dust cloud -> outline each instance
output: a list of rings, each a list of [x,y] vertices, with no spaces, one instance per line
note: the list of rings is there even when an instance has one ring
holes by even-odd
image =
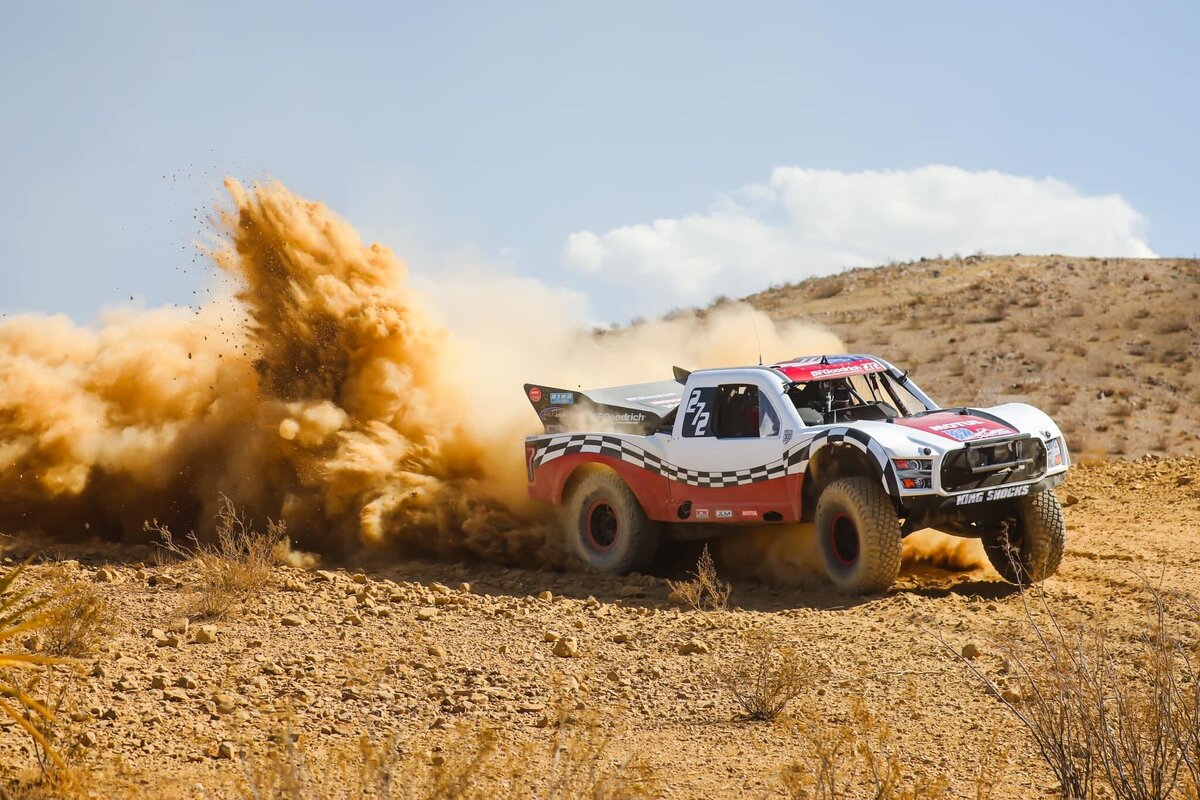
[[[297,546],[342,556],[383,550],[451,557],[475,556],[510,563],[554,563],[559,557],[547,511],[526,500],[521,436],[541,429],[520,388],[528,380],[570,387],[591,387],[669,378],[672,362],[690,368],[756,361],[760,347],[769,360],[842,348],[831,334],[800,325],[775,325],[763,314],[738,304],[600,334],[581,328],[547,300],[545,287],[526,281],[475,281],[442,293],[441,304],[411,286],[404,264],[384,246],[364,243],[354,229],[319,203],[309,202],[276,183],[246,185],[227,179],[229,201],[212,216],[218,240],[206,253],[230,288],[197,310],[177,308],[111,311],[97,326],[78,326],[64,316],[22,315],[0,324],[0,523],[4,530],[40,530],[51,537],[136,536],[150,517],[203,531],[222,493],[254,517],[284,519]]]

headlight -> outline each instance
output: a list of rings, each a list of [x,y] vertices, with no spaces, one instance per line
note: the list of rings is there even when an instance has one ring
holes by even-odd
[[[900,485],[906,489],[925,489],[932,488],[932,459],[893,459],[893,464],[897,472]]]
[[[1047,467],[1052,469],[1063,466],[1066,462],[1066,450],[1065,441],[1060,437],[1046,441],[1047,463]]]

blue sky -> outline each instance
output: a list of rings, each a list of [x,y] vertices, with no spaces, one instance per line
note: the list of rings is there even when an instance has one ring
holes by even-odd
[[[1088,254],[1196,255],[1200,204],[1198,6],[1194,3],[517,3],[6,3],[0,6],[0,144],[0,310],[65,312],[84,322],[105,305],[191,303],[209,274],[191,246],[223,176],[276,177],[307,196],[325,201],[370,237],[390,245],[424,275],[472,261],[580,292],[596,318],[614,319],[693,302],[731,286],[750,292],[772,282],[885,256],[900,257],[978,243],[989,251],[1033,245]],[[913,208],[862,229],[835,215],[876,220],[881,196],[906,195],[924,221],[900,231]],[[683,274],[707,276],[675,292]],[[967,219],[958,197],[975,197]],[[816,245],[807,238],[816,226],[826,233]],[[642,285],[648,297],[628,299]]]

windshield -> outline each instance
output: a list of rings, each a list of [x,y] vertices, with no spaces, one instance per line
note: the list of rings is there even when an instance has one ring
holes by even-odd
[[[858,420],[878,420],[910,416],[927,410],[924,404],[911,392],[885,371],[841,378],[792,384],[787,390],[787,395],[807,424],[827,424]]]

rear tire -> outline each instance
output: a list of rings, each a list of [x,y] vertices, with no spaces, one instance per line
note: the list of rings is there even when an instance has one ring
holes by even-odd
[[[651,565],[658,549],[661,526],[648,518],[633,492],[618,475],[608,472],[599,472],[585,477],[572,493],[564,508],[564,527],[567,547],[571,554],[589,566],[601,572],[619,574],[645,570]]]
[[[831,581],[840,591],[857,594],[883,593],[894,583],[901,566],[902,538],[898,519],[890,498],[877,480],[857,477],[836,480],[829,484],[818,498],[815,518],[816,530],[825,567]]]
[[[985,551],[994,569],[1009,583],[1026,585],[1044,580],[1057,572],[1065,547],[1066,530],[1061,506],[1051,490],[1018,499],[1016,506],[1016,517],[1013,524],[1003,526],[983,538]]]

